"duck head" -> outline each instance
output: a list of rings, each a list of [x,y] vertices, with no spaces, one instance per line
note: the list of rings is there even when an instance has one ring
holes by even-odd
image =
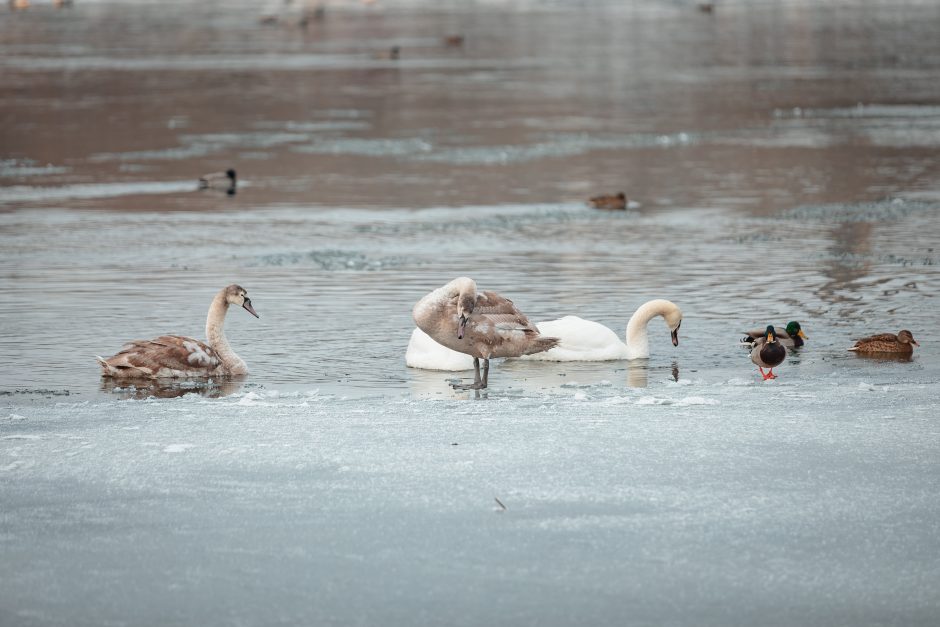
[[[776,335],[776,331],[772,325],[767,325],[764,335],[767,344],[771,344],[777,342]]]
[[[898,335],[898,341],[903,344],[911,344],[915,346],[919,346],[918,342],[914,339],[911,332],[907,330],[901,330]]]
[[[790,321],[787,325],[785,330],[790,337],[799,337],[803,339],[808,339],[808,335],[807,337],[802,330],[799,322],[795,321]]]

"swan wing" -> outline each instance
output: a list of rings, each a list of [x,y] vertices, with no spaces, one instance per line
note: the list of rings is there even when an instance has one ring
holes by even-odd
[[[602,361],[626,359],[626,346],[613,330],[601,324],[575,316],[567,316],[560,319],[540,323],[536,326],[543,335],[559,338],[559,344],[551,350],[525,358],[546,361]]]
[[[102,364],[111,376],[142,377],[177,377],[210,374],[221,365],[221,361],[215,351],[205,343],[190,337],[168,335],[148,340],[136,340],[126,343],[119,352],[106,360],[102,360]]]

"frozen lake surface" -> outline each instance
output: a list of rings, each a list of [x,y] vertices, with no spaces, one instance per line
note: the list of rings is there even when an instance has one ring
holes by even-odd
[[[914,1],[883,7],[848,1],[720,4],[711,17],[681,3],[552,3],[367,7],[347,5],[306,28],[260,26],[255,4],[199,3],[180,15],[152,3],[79,3],[66,13],[39,5],[0,20],[0,554],[0,625],[936,625],[940,620],[940,430],[938,426],[940,250],[940,93],[936,6]],[[650,360],[576,364],[508,361],[494,364],[486,393],[453,392],[447,382],[470,374],[409,370],[404,363],[414,301],[459,274],[510,297],[534,322],[576,314],[622,332],[633,310],[647,299],[668,297],[685,312],[677,348],[660,320],[650,323]],[[172,332],[201,337],[209,301],[232,281],[246,287],[261,319],[231,310],[226,335],[252,371],[246,379],[132,388],[101,381],[93,355],[111,355],[126,340]],[[810,339],[764,384],[738,340],[744,329],[799,320]],[[911,360],[871,360],[845,351],[855,336],[909,328],[921,344]],[[236,164],[243,182],[236,197],[195,192],[195,177]],[[640,208],[600,213],[583,206],[585,196],[622,189]],[[393,44],[404,48],[400,65],[373,57]],[[441,46],[443,34],[464,33],[460,50]]]

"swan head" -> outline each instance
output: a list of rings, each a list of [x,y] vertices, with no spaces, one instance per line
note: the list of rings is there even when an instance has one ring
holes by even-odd
[[[236,284],[228,285],[224,290],[225,301],[229,305],[233,305],[241,307],[257,318],[259,318],[259,316],[253,307],[245,289]]]
[[[457,305],[458,328],[457,335],[458,339],[462,339],[466,330],[466,325],[469,317],[473,312],[476,300],[473,294],[462,293],[458,296]]]
[[[678,346],[679,342],[678,332],[682,322],[682,314],[680,309],[672,303],[669,303],[670,305],[664,313],[663,316],[671,334],[671,338],[673,346]]]
[[[789,321],[785,329],[787,334],[791,337],[799,337],[803,339],[808,339],[808,335],[807,337],[802,330],[799,322],[795,321]]]

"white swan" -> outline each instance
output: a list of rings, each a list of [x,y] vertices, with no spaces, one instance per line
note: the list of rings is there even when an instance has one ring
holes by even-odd
[[[473,356],[452,350],[438,343],[427,334],[419,328],[414,328],[406,352],[405,360],[408,367],[429,370],[451,371],[474,370]]]
[[[136,340],[126,343],[118,353],[109,358],[95,357],[102,368],[102,376],[123,379],[146,379],[203,377],[248,374],[247,365],[231,348],[223,332],[224,319],[230,305],[240,306],[257,318],[257,314],[243,288],[235,284],[225,287],[214,297],[208,312],[206,326],[207,343],[189,337],[168,335],[149,340]]]
[[[616,334],[604,325],[574,316],[567,316],[558,320],[543,322],[536,325],[542,334],[560,338],[559,344],[548,351],[521,358],[548,361],[602,361],[649,358],[649,344],[646,325],[653,317],[662,316],[671,332],[673,344],[678,346],[678,332],[682,319],[682,312],[672,301],[657,299],[646,302],[637,309],[628,323],[626,334],[627,343],[622,342]],[[439,344],[417,328],[413,333],[406,352],[406,365],[414,368],[452,371],[473,369],[472,359],[467,355],[454,351]]]
[[[614,331],[601,324],[574,316],[567,316],[560,319],[537,324],[541,333],[560,338],[559,345],[548,351],[522,358],[546,361],[602,361],[649,358],[649,342],[647,328],[649,321],[658,316],[663,317],[670,332],[673,345],[678,347],[678,330],[682,321],[682,312],[673,302],[657,298],[641,305],[630,318],[626,328],[626,343],[622,342]]]

